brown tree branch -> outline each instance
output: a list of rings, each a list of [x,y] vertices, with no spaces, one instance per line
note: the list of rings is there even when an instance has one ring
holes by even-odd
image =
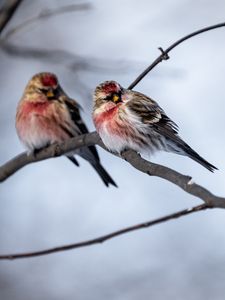
[[[160,46],[159,49],[161,51],[161,55],[154,60],[150,65],[150,66],[145,69],[129,86],[128,89],[133,89],[149,72],[161,62],[169,59],[168,53],[173,49],[178,46],[178,45],[191,38],[202,33],[212,30],[222,27],[225,27],[225,22],[221,23],[203,28],[187,35],[178,40],[170,46],[165,50],[163,50]]]
[[[216,196],[203,187],[193,182],[192,177],[184,175],[176,171],[164,166],[150,162],[142,158],[139,154],[132,150],[125,151],[120,155],[115,154],[106,149],[98,134],[95,132],[90,133],[73,138],[61,144],[54,144],[40,151],[36,155],[23,153],[6,163],[0,167],[0,181],[1,183],[17,171],[28,164],[50,158],[60,156],[64,154],[85,146],[98,145],[110,153],[120,157],[125,160],[138,170],[151,176],[156,176],[164,179],[178,186],[188,193],[199,198],[207,204],[207,206],[212,207],[225,208],[225,198]]]
[[[0,255],[0,260],[9,260],[26,258],[46,255],[70,250],[84,247],[89,246],[96,244],[102,243],[108,240],[127,233],[149,227],[166,222],[170,220],[175,219],[197,212],[210,208],[206,204],[203,204],[187,209],[182,210],[172,214],[167,215],[157,219],[145,222],[124,228],[96,238],[76,243],[61,246],[33,252],[20,253]]]
[[[8,0],[4,2],[6,3],[5,4],[0,11],[0,36],[4,29],[18,7],[22,2],[22,0]]]

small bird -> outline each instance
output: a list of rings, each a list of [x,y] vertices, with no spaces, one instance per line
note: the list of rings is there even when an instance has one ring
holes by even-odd
[[[89,132],[80,115],[79,109],[80,105],[74,100],[70,99],[61,87],[55,74],[47,72],[43,72],[33,76],[26,86],[24,93],[17,107],[16,120],[16,127],[19,138],[28,150],[29,152],[33,152],[43,148],[54,143],[60,143],[69,139]],[[117,186],[115,182],[101,165],[98,153],[94,146],[89,146],[74,151],[76,152],[66,154],[67,158],[77,166],[80,166],[73,154],[77,154],[88,161],[97,172],[106,186],[112,185]]]
[[[93,120],[97,131],[106,147],[112,152],[119,153],[127,149],[131,149],[141,153],[152,153],[157,150],[161,150],[187,156],[199,163],[212,172],[217,168],[209,163],[198,154],[178,136],[178,126],[169,118],[161,107],[152,99],[141,93],[123,88],[120,84],[114,81],[106,81],[97,86],[95,90],[94,97]]]

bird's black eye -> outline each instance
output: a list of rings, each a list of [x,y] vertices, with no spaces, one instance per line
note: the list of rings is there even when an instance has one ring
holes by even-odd
[[[40,91],[50,100],[55,99],[57,97],[56,92],[56,90],[51,88],[47,89],[41,88],[38,90]]]
[[[104,100],[109,101],[113,101],[111,102],[117,103],[122,102],[121,95],[121,91],[117,92],[119,93],[113,93],[104,98]]]
[[[39,88],[38,87],[38,91],[39,91],[44,94],[46,94],[48,90],[47,89]]]
[[[107,96],[104,98],[104,100],[109,101],[113,100],[112,99],[112,94]]]

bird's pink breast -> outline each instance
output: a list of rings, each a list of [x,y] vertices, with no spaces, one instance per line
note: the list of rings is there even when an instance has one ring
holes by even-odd
[[[122,121],[119,116],[118,113],[119,106],[116,106],[112,108],[101,113],[94,117],[94,121],[96,128],[98,132],[101,132],[106,130],[108,134],[112,135],[116,135],[121,137],[129,135],[129,131],[132,131],[128,123],[124,120]]]
[[[107,110],[99,114],[94,117],[94,121],[97,128],[101,127],[105,122],[108,122],[112,121],[112,120],[115,116],[117,112],[117,107],[114,107],[109,110]]]
[[[39,148],[44,146],[49,143],[60,142],[68,138],[67,132],[66,134],[59,125],[61,122],[60,114],[58,114],[54,108],[54,103],[42,102],[30,103],[32,102],[28,102],[22,104],[18,110],[16,127],[20,138],[25,145],[28,145],[28,148]]]
[[[137,131],[134,124],[132,122],[132,118],[130,121],[127,111],[124,109],[123,104],[118,108],[118,106],[111,109],[95,115],[94,120],[96,127],[97,131],[106,147],[112,151],[119,153],[126,148],[136,149],[134,150],[139,151],[139,146],[140,142],[137,135]]]
[[[27,102],[22,105],[22,110],[24,115],[29,115],[31,113],[37,113],[41,114],[45,112],[46,110],[50,105],[50,103],[46,101],[44,102]]]
[[[24,102],[20,107],[18,112],[17,119],[17,129],[21,137],[26,136],[27,132],[33,131],[35,126],[37,130],[44,130],[48,129],[48,125],[44,117],[48,113],[48,109],[50,105],[50,103],[46,102]],[[34,121],[35,119],[35,123],[34,125]]]

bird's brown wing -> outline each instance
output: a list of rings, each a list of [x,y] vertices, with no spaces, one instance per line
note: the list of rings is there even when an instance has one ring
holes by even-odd
[[[135,92],[136,97],[133,98],[133,100],[128,102],[127,105],[131,111],[141,118],[141,122],[145,124],[147,124],[159,133],[165,136],[170,138],[174,138],[177,136],[178,132],[178,127],[166,114],[163,110],[155,101],[141,93]]]
[[[178,153],[186,155],[204,166],[204,167],[213,172],[217,168],[209,163],[196,152],[178,136],[178,127],[165,113],[158,105],[156,102],[151,99],[140,93],[135,92],[137,96],[133,100],[128,102],[130,110],[141,118],[141,122],[149,125],[154,131],[158,133],[174,144],[177,148]]]
[[[79,104],[74,100],[67,97],[65,100],[65,103],[67,107],[70,114],[71,118],[76,125],[79,129],[82,134],[85,134],[89,132],[81,117],[79,110],[81,108]],[[95,158],[99,163],[99,156],[95,146],[91,146],[89,147],[88,147]]]

